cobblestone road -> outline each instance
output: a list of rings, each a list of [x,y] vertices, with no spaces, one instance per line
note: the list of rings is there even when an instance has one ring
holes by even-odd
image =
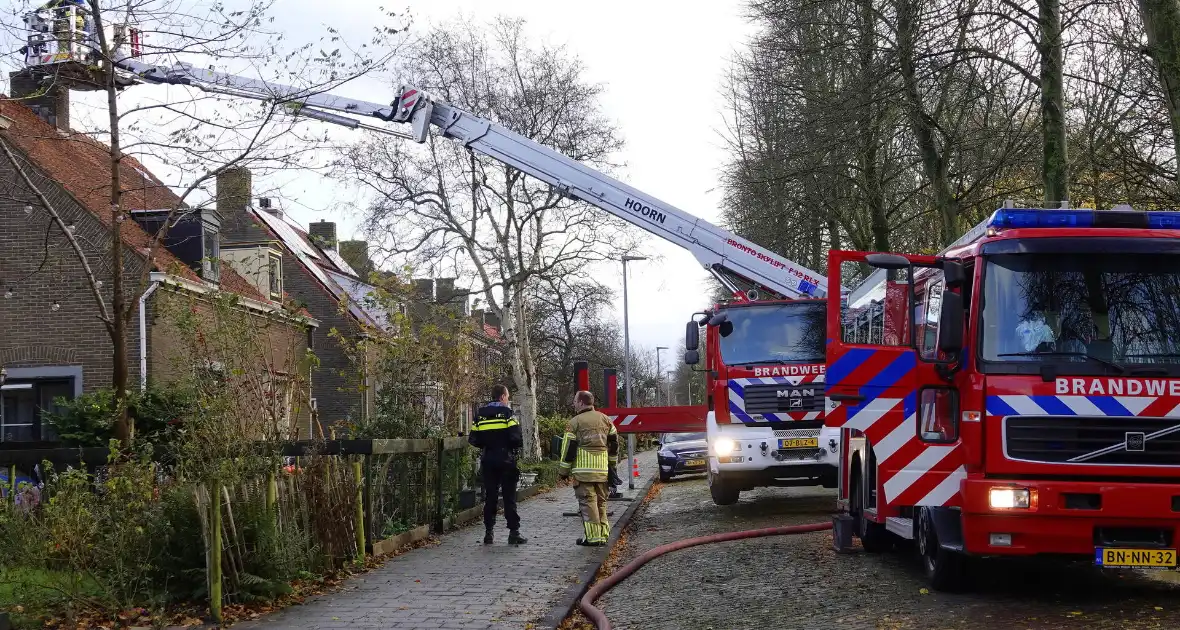
[[[573,543],[582,533],[581,520],[575,516],[563,516],[563,512],[578,510],[572,489],[562,488],[520,503],[522,532],[530,541],[519,548],[506,545],[507,532],[501,515],[498,522],[497,541],[494,546],[482,546],[482,522],[443,536],[440,545],[414,550],[390,560],[383,567],[349,581],[341,592],[312,598],[300,606],[292,607],[255,621],[234,625],[237,630],[291,630],[522,629],[544,616],[573,582],[589,557],[600,550],[578,547]],[[637,454],[641,475],[632,494],[638,493],[648,476],[655,475],[655,452]],[[616,521],[631,503],[610,502]]]
[[[1165,583],[1130,573],[1105,573],[1086,567],[1004,562],[986,562],[974,594],[921,593],[925,584],[916,558],[908,553],[835,555],[830,549],[830,532],[796,536],[776,537],[716,544],[675,552],[648,563],[600,601],[615,629],[699,629],[778,628],[801,629],[859,628],[888,629],[1049,629],[1180,628],[1180,584]],[[740,504],[724,508],[713,505],[703,479],[687,479],[665,484],[660,493],[633,521],[625,561],[662,543],[717,532],[824,521],[830,517],[835,495],[824,489],[763,489],[743,494]]]

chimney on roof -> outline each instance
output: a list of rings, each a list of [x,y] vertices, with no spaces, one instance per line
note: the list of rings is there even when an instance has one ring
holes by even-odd
[[[70,131],[70,92],[65,86],[56,84],[50,79],[46,85],[42,83],[41,76],[28,70],[9,73],[11,98],[19,101],[33,111],[41,118],[58,129],[65,131]]]
[[[216,176],[216,209],[224,217],[237,216],[243,214],[252,201],[252,175],[250,169],[243,167],[233,167],[223,171]]]
[[[357,273],[361,279],[367,279],[373,269],[373,265],[368,253],[368,245],[367,241],[361,240],[347,240],[339,242],[339,251],[341,256]]]
[[[325,249],[335,250],[337,246],[336,229],[336,224],[333,222],[320,221],[309,224],[309,235],[312,241],[319,246]]]

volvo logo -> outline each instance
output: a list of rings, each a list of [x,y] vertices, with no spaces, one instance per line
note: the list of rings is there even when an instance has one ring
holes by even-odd
[[[1125,450],[1129,452],[1141,452],[1145,451],[1145,434],[1142,432],[1127,432],[1125,435]]]

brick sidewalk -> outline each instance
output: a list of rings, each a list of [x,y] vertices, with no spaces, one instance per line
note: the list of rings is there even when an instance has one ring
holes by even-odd
[[[580,518],[562,515],[578,510],[572,489],[561,488],[519,503],[523,534],[530,540],[525,546],[511,547],[506,544],[507,532],[502,515],[498,517],[495,546],[482,546],[483,524],[478,522],[443,536],[439,545],[415,550],[389,560],[384,566],[348,581],[340,592],[309,598],[304,604],[288,608],[257,620],[236,624],[233,628],[266,630],[457,629],[525,629],[544,616],[573,583],[590,556],[600,550],[575,546],[574,541],[583,534]],[[636,483],[636,493],[646,478],[655,474],[655,452],[637,454],[641,477]],[[609,502],[613,522],[623,515],[630,502]]]

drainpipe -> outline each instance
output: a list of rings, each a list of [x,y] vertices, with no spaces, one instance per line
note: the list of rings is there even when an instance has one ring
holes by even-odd
[[[139,297],[139,333],[140,355],[140,382],[141,392],[146,391],[147,385],[148,370],[147,355],[148,351],[147,340],[146,311],[146,303],[149,297],[156,291],[160,284],[160,281],[153,281],[149,285],[145,292]]]

